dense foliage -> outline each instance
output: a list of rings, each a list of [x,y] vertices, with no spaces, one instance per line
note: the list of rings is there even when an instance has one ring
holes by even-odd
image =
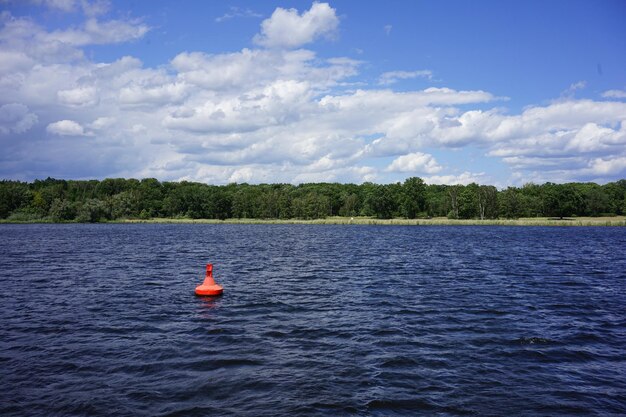
[[[499,218],[621,215],[626,213],[626,179],[599,186],[593,183],[543,184],[527,184],[520,188],[512,187],[499,191],[493,186],[474,184],[464,185],[426,185],[422,179],[413,177],[399,183],[380,185],[371,183],[357,184],[320,183],[295,185],[283,184],[233,184],[217,186],[191,182],[160,182],[155,179],[112,179],[83,181],[47,179],[28,183],[16,181],[0,181],[0,219],[11,221],[67,221],[90,222],[130,218],[151,218],[155,217],[224,219],[231,218],[277,219],[312,219],[330,216],[371,216],[379,218],[405,217],[410,218],[434,217],[490,219]]]

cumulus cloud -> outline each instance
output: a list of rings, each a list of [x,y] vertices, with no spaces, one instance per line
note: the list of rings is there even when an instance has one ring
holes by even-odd
[[[137,19],[131,20],[112,20],[100,21],[93,17],[88,18],[80,27],[47,31],[29,18],[15,17],[5,10],[1,17],[2,28],[0,32],[0,40],[3,44],[3,49],[19,50],[33,56],[41,55],[40,49],[47,48],[54,52],[62,48],[77,47],[88,45],[107,44],[125,42],[139,39],[148,32],[150,28]],[[36,49],[22,49],[27,45]]]
[[[561,93],[561,97],[563,97],[572,98],[574,95],[576,91],[586,88],[587,84],[587,82],[583,80],[584,81],[579,81],[575,83],[573,83],[565,90]]]
[[[119,20],[112,20],[103,22],[99,22],[96,18],[89,18],[81,28],[76,29],[58,30],[41,36],[42,40],[49,43],[56,42],[60,42],[68,45],[77,46],[119,43],[139,39],[148,32],[149,27],[138,20],[127,21]]]
[[[106,128],[112,126],[115,121],[115,119],[111,117],[99,117],[91,123],[88,127],[95,130],[98,130]]]
[[[50,133],[62,136],[81,136],[85,134],[83,127],[78,123],[74,121],[70,120],[63,120],[48,124],[46,130]]]
[[[84,14],[88,16],[95,16],[103,14],[109,11],[110,7],[110,0],[95,0],[93,1],[81,0],[81,7]]]
[[[255,41],[259,47],[215,54],[193,51],[180,52],[164,65],[152,67],[129,55],[110,62],[93,62],[82,50],[87,43],[134,41],[149,29],[138,20],[99,20],[86,16],[83,25],[47,30],[31,19],[14,17],[6,12],[0,16],[0,131],[3,140],[28,131],[11,145],[20,150],[11,156],[24,166],[39,166],[43,177],[56,173],[44,171],[51,166],[64,166],[73,177],[107,176],[154,177],[165,180],[187,180],[217,182],[397,181],[409,175],[421,175],[427,182],[452,184],[490,181],[486,174],[450,164],[448,157],[459,149],[470,147],[510,168],[512,181],[589,179],[607,181],[624,175],[626,152],[626,104],[621,99],[622,90],[606,91],[602,100],[580,100],[568,95],[542,106],[531,106],[512,114],[499,106],[507,99],[482,90],[458,90],[445,87],[395,91],[393,85],[396,80],[433,77],[429,70],[384,72],[372,85],[352,83],[363,63],[346,57],[320,58],[313,50],[299,49],[302,45],[336,33],[339,21],[334,10],[324,3],[314,3],[308,11],[278,9],[263,23]],[[36,140],[49,134],[49,140],[36,143],[46,147],[46,164],[30,159]],[[80,155],[98,163],[80,165],[69,160]],[[89,135],[89,142],[71,139]],[[437,159],[425,151],[436,149]],[[75,12],[83,4],[73,3]],[[61,147],[71,141],[71,149]],[[572,85],[572,92],[583,86]]]
[[[619,145],[623,143],[623,126],[622,121],[626,120],[626,103],[614,102],[599,102],[588,100],[571,100],[542,107],[530,107],[518,116],[496,116],[498,123],[485,132],[486,136],[495,142],[491,155],[498,156],[545,154],[562,154],[573,149],[592,151],[601,151],[603,146],[612,144]]]
[[[624,90],[619,90],[615,89],[613,90],[609,90],[602,93],[602,97],[607,98],[611,98],[622,99],[626,98],[626,91]]]
[[[295,48],[312,42],[321,37],[332,38],[336,33],[339,24],[339,20],[334,9],[330,7],[328,3],[313,3],[310,9],[304,12],[300,15],[296,9],[289,9],[277,8],[273,13],[271,17],[263,21],[261,25],[261,33],[256,35],[253,40],[256,44],[271,48]]]
[[[392,71],[383,73],[379,78],[379,85],[390,85],[395,83],[400,80],[417,78],[419,77],[426,78],[430,80],[432,79],[432,71],[428,70],[420,70],[416,71]]]
[[[604,176],[609,175],[621,175],[626,174],[626,157],[618,157],[614,158],[610,158],[606,159],[600,158],[593,159],[589,164],[589,168],[591,171],[592,175]]]
[[[248,8],[242,8],[234,6],[231,6],[228,12],[221,16],[214,19],[216,23],[220,23],[234,18],[259,18],[263,16]]]
[[[75,11],[77,6],[78,6],[79,2],[78,0],[35,0],[34,2],[44,5],[52,9],[55,9],[64,12],[71,12]]]
[[[66,90],[62,90],[57,92],[57,96],[60,103],[69,106],[78,107],[92,105],[97,102],[97,90],[92,86],[85,86]]]
[[[436,161],[432,155],[419,152],[413,152],[396,158],[387,168],[387,171],[409,173],[434,174],[439,172],[443,169]]]
[[[297,109],[309,105],[310,94],[309,85],[303,82],[278,80],[262,89],[254,90],[246,97],[235,97],[219,101],[209,100],[198,106],[176,108],[164,121],[164,126],[174,129],[180,129],[207,133],[218,132],[241,131],[245,132],[269,126],[288,123],[290,119],[298,118]]]
[[[360,62],[350,59],[329,59],[321,62],[312,51],[304,50],[285,51],[244,49],[239,52],[214,55],[209,55],[197,52],[191,53],[182,53],[176,56],[171,62],[172,67],[178,72],[178,78],[189,84],[212,90],[233,90],[246,91],[255,87],[262,87],[277,80],[305,80],[314,88],[327,88],[336,85],[339,81],[356,74]]]
[[[466,185],[472,183],[484,183],[485,173],[474,173],[467,171],[457,175],[453,174],[447,175],[441,175],[427,176],[423,178],[427,184],[431,184]]]
[[[37,122],[38,120],[37,114],[31,113],[26,105],[19,103],[11,103],[0,106],[0,134],[18,133],[22,133],[27,131],[33,127]]]
[[[54,10],[66,13],[71,13],[80,10],[87,16],[94,16],[102,14],[108,11],[110,7],[110,0],[96,0],[92,1],[86,0],[31,0],[32,3],[43,5],[53,10]]]
[[[81,47],[92,45],[99,45],[126,42],[136,40],[142,37],[149,31],[149,27],[138,20],[106,20],[100,21],[93,17],[89,18],[80,26],[60,29],[49,31],[28,17],[14,17],[9,11],[2,11],[0,15],[0,84],[4,82],[13,83],[23,81],[20,74],[31,69],[36,68],[43,72],[54,69],[47,65],[73,63],[75,68],[86,61],[85,55]]]
[[[119,93],[119,100],[122,105],[159,105],[176,103],[182,101],[188,95],[189,87],[183,83],[172,83],[160,85],[149,86],[133,83],[122,88]]]

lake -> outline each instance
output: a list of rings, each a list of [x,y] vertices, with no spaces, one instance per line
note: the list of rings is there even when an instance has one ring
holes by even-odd
[[[376,416],[413,415],[626,415],[626,228],[567,227],[410,226],[70,224],[66,225],[0,225],[0,415],[290,416],[343,415]],[[194,288],[202,282],[206,263],[213,263],[215,280],[225,288],[220,298],[195,297]]]

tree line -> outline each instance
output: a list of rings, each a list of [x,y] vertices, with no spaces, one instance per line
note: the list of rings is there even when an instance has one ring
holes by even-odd
[[[626,213],[626,179],[601,185],[593,183],[533,184],[499,190],[494,186],[472,183],[468,185],[428,185],[421,178],[413,177],[402,182],[381,185],[368,182],[361,184],[313,183],[296,185],[286,184],[231,184],[219,186],[187,181],[175,182],[161,182],[153,178],[142,179],[64,180],[50,178],[28,182],[0,180],[0,219],[11,221],[96,222],[123,219],[173,218],[214,219],[245,218],[250,219],[314,219],[332,216],[367,216],[379,218],[411,218],[446,217],[453,219],[483,219],[537,217],[599,216],[622,215]]]

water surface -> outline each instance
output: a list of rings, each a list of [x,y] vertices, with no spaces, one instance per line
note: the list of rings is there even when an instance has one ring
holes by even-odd
[[[0,415],[220,415],[231,416],[352,415],[366,416],[423,415],[626,415],[626,228],[457,227],[289,225],[0,225]],[[226,288],[223,297],[211,299],[195,297],[192,290],[202,281],[206,262],[215,264],[215,279]]]

